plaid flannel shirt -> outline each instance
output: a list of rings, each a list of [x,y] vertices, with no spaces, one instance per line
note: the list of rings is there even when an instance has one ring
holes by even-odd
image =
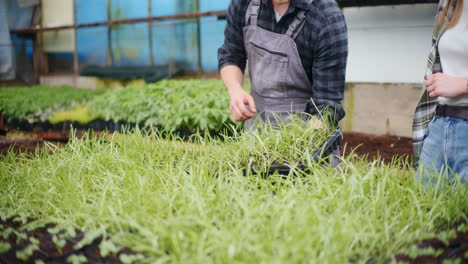
[[[421,99],[415,111],[413,122],[413,138],[414,160],[414,165],[418,166],[420,155],[428,127],[429,123],[433,118],[435,114],[435,110],[438,100],[439,99],[429,97],[425,84],[423,83]],[[427,77],[435,73],[442,72],[442,67],[438,47],[439,40],[447,28],[448,24],[453,13],[456,2],[455,0],[449,9],[446,18],[443,20],[439,20],[441,11],[445,8],[448,3],[448,0],[440,0],[432,39],[432,47],[429,55],[425,77]]]
[[[317,112],[326,109],[338,120],[342,119],[345,113],[340,101],[344,98],[345,78],[348,50],[347,29],[344,16],[335,0],[292,0],[289,8],[279,22],[277,22],[271,0],[262,0],[258,22],[258,26],[269,31],[281,34],[285,34],[291,23],[299,10],[307,10],[306,22],[301,32],[295,40],[304,69],[312,85],[314,103],[317,108],[310,109],[312,114],[317,114]],[[227,23],[225,30],[225,41],[218,51],[219,69],[229,65],[236,65],[244,72],[247,58],[244,45],[243,30],[245,26],[245,16],[250,0],[231,0],[228,10]]]

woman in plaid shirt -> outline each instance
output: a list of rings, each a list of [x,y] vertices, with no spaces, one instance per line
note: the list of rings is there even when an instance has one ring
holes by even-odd
[[[445,177],[452,179],[460,179],[461,183],[466,183],[468,179],[468,140],[467,136],[468,126],[468,4],[462,0],[441,0],[439,6],[433,37],[433,46],[429,58],[424,91],[415,114],[413,126],[414,133],[413,138],[415,150],[415,160],[426,181],[428,176],[440,173]]]

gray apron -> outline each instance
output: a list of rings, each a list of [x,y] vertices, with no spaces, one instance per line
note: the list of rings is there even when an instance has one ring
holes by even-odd
[[[257,24],[261,0],[252,0],[248,8],[245,16],[246,26],[244,29],[244,44],[247,55],[249,72],[252,89],[251,94],[254,99],[257,111],[254,117],[246,121],[244,125],[246,129],[254,129],[259,125],[266,123],[275,126],[280,122],[287,122],[291,115],[297,115],[305,121],[308,121],[308,115],[304,114],[308,102],[310,102],[313,95],[312,86],[303,67],[296,44],[294,40],[301,31],[305,24],[306,14],[305,10],[300,10],[284,35],[261,29]],[[332,163],[335,167],[339,162],[339,148],[333,152],[334,156]]]
[[[306,121],[308,117],[302,113],[305,112],[307,103],[311,101],[312,93],[311,84],[303,67],[296,44],[294,40],[302,29],[305,23],[306,14],[304,10],[299,11],[297,15],[285,34],[280,34],[265,30],[257,26],[260,4],[260,0],[252,0],[247,10],[245,19],[247,25],[244,29],[244,43],[247,55],[249,71],[252,89],[251,94],[254,99],[257,110],[254,118],[245,121],[245,129],[251,129],[260,124],[265,122],[274,126],[278,124],[278,121],[287,122],[288,118],[293,114],[297,115]]]

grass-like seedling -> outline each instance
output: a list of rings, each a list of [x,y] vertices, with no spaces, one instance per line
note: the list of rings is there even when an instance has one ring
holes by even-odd
[[[249,133],[219,140],[207,137],[194,137],[190,143],[174,138],[166,141],[156,134],[143,136],[139,133],[101,137],[93,136],[73,140],[63,148],[56,148],[30,156],[10,153],[0,163],[0,215],[3,219],[17,215],[25,215],[42,223],[51,222],[65,228],[70,226],[84,231],[88,237],[79,247],[99,236],[106,239],[107,243],[128,247],[142,254],[137,262],[181,263],[345,263],[351,260],[364,263],[370,260],[382,263],[415,241],[429,237],[436,237],[436,231],[461,220],[467,220],[467,187],[441,182],[436,185],[424,185],[414,179],[414,170],[397,160],[390,165],[377,161],[372,162],[346,157],[338,168],[320,165],[306,159],[314,147],[306,144],[325,140],[325,136],[312,140],[316,134],[307,132],[296,126],[270,133]],[[299,173],[300,177],[275,177],[263,178],[253,174],[244,177],[242,170],[246,164],[272,164],[279,161],[293,165],[298,159],[310,166],[310,171]],[[132,261],[122,254],[124,261]]]

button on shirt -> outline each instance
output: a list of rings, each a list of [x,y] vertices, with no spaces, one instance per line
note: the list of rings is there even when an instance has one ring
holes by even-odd
[[[262,0],[258,22],[258,27],[277,33],[284,34],[300,9],[307,11],[306,22],[302,30],[295,40],[304,69],[312,85],[314,103],[318,109],[312,109],[312,114],[316,114],[317,110],[328,109],[335,118],[340,121],[344,116],[344,111],[340,103],[344,95],[346,65],[348,52],[347,30],[344,17],[335,0],[315,0],[310,3],[306,0],[292,0],[289,8],[283,15],[279,21],[277,21],[271,0]],[[237,66],[244,72],[247,58],[244,44],[243,29],[246,25],[245,16],[250,0],[232,0],[228,9],[227,24],[225,30],[225,41],[218,51],[219,69],[229,65]]]

